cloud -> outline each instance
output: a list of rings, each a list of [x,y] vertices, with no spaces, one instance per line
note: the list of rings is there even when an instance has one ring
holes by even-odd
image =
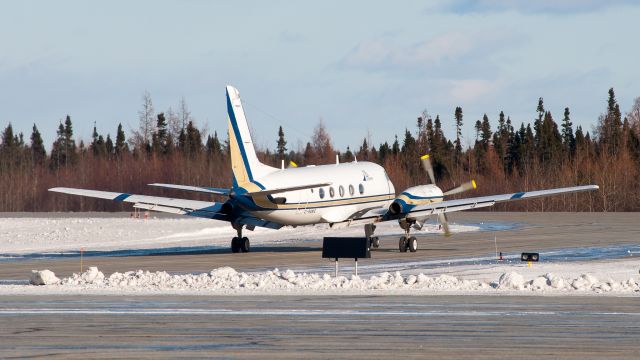
[[[409,75],[428,75],[442,77],[464,78],[474,73],[491,74],[496,72],[497,65],[491,58],[502,49],[517,46],[526,41],[522,35],[498,30],[491,30],[482,32],[468,33],[455,31],[443,33],[426,40],[404,46],[397,44],[391,36],[364,41],[358,44],[340,61],[339,65],[345,69]]]
[[[449,87],[449,98],[456,103],[465,103],[474,102],[478,100],[494,93],[499,87],[498,82],[482,79],[466,79],[462,80],[451,80]]]
[[[459,14],[480,13],[486,13],[512,11],[528,14],[561,14],[586,13],[598,11],[617,6],[631,5],[638,6],[637,0],[529,0],[525,1],[503,0],[447,0],[439,3],[429,10],[437,10]]]

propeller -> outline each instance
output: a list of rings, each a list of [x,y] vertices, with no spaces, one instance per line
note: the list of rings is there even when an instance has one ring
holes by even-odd
[[[443,193],[444,196],[447,196],[461,193],[467,191],[472,190],[477,188],[476,180],[469,180],[471,181],[462,184]],[[430,157],[430,155],[426,154],[420,157],[424,169],[426,172],[431,182],[431,183],[435,185],[435,178],[433,168]],[[447,217],[445,213],[440,213],[438,216],[439,221],[442,226],[445,236],[451,236],[452,234],[449,226]]]
[[[435,185],[435,178],[433,168],[430,160],[430,156],[427,154],[421,157],[422,162],[423,166],[429,177],[431,181],[431,183]]]
[[[447,237],[451,236],[452,234],[450,230],[446,213],[439,213],[438,216],[439,221],[442,226],[442,228],[444,232],[444,236]]]
[[[446,196],[461,193],[470,190],[476,189],[477,187],[475,180],[472,180],[459,186],[442,193]]]

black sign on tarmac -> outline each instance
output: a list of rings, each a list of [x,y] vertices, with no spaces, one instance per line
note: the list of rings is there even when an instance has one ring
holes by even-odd
[[[371,258],[370,254],[369,239],[365,237],[324,237],[322,257],[325,258],[332,258],[336,259],[343,258],[350,258],[354,259],[363,258]]]

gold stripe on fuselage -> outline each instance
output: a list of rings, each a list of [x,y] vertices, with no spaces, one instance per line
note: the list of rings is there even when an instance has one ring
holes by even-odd
[[[256,204],[262,208],[269,210],[284,209],[318,208],[323,207],[347,205],[351,205],[392,200],[395,196],[392,194],[384,194],[382,195],[378,195],[362,197],[315,202],[283,204],[276,204],[270,201],[267,196],[256,196],[252,198]]]
[[[442,202],[444,200],[441,197],[429,199],[412,199],[407,196],[403,194],[402,194],[397,197],[397,199],[404,201],[407,205],[424,205],[434,203]]]

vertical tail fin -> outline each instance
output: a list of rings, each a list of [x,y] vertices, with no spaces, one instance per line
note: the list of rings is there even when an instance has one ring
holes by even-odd
[[[257,157],[254,146],[241,102],[238,90],[232,86],[226,86],[227,105],[229,120],[229,143],[233,175],[234,177],[234,186],[242,186],[245,184],[261,178],[269,173],[278,170],[260,162]]]

